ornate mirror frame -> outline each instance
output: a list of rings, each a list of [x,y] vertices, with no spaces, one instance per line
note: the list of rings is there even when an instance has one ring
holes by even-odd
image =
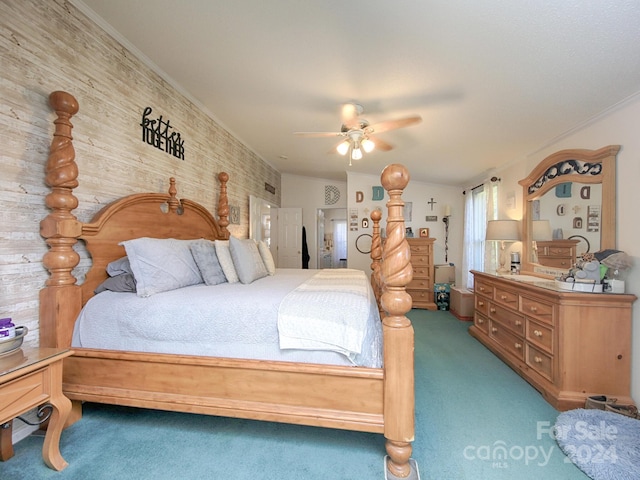
[[[546,272],[555,269],[540,266],[532,261],[533,238],[532,234],[533,200],[539,199],[543,195],[561,183],[570,182],[585,184],[602,184],[601,221],[601,234],[600,249],[616,249],[616,156],[620,149],[620,145],[610,145],[597,150],[577,149],[562,150],[547,157],[534,168],[527,177],[518,182],[523,188],[522,272],[540,276],[550,275]]]

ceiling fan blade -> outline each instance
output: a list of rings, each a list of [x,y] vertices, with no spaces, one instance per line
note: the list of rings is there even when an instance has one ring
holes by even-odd
[[[371,125],[366,128],[367,133],[380,133],[396,129],[401,128],[407,127],[421,122],[422,118],[418,115],[414,115],[416,116],[412,116],[394,120],[385,121]]]
[[[344,136],[344,132],[294,132],[293,134],[297,136],[308,137],[333,137]]]
[[[370,137],[370,139],[375,145],[375,149],[377,150],[384,151],[388,151],[393,149],[392,145],[376,137]]]

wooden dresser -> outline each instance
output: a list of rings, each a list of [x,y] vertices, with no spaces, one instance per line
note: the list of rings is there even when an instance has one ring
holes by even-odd
[[[579,293],[553,289],[553,281],[525,282],[474,271],[474,324],[470,327],[469,332],[543,394],[547,401],[560,411],[584,407],[586,397],[593,395],[605,395],[617,398],[620,404],[634,403],[630,396],[631,366],[631,335],[632,305],[637,297],[629,295]],[[548,289],[542,285],[552,285]]]
[[[562,239],[564,240],[536,241],[537,248],[538,262],[543,265],[556,268],[569,269],[576,263],[576,247],[580,240],[574,239]]]
[[[413,301],[413,308],[418,308],[434,310],[437,309],[434,297],[434,274],[433,245],[436,238],[407,238],[410,247],[411,257],[411,261],[413,268],[413,279],[406,289],[411,296]]]

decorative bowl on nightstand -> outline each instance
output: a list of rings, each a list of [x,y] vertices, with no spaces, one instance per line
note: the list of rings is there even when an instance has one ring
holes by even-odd
[[[8,355],[12,353],[21,347],[24,338],[28,332],[28,328],[24,326],[20,326],[15,328],[15,337],[10,338],[8,339],[0,340],[0,356]]]

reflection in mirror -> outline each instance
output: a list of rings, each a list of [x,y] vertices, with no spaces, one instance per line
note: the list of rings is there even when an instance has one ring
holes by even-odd
[[[568,270],[582,254],[616,247],[615,206],[615,159],[620,146],[608,146],[597,150],[563,150],[547,157],[524,179],[519,182],[523,187],[523,263],[521,268],[525,271],[553,275],[555,270]]]
[[[577,238],[579,240],[576,252],[578,256],[583,254],[600,250],[600,237],[601,233],[600,216],[602,204],[602,184],[584,184],[573,181],[561,183],[543,195],[537,200],[532,200],[533,240],[542,241],[547,241]],[[536,221],[547,221],[551,232],[545,232],[545,238],[540,238],[540,234],[536,232]]]

